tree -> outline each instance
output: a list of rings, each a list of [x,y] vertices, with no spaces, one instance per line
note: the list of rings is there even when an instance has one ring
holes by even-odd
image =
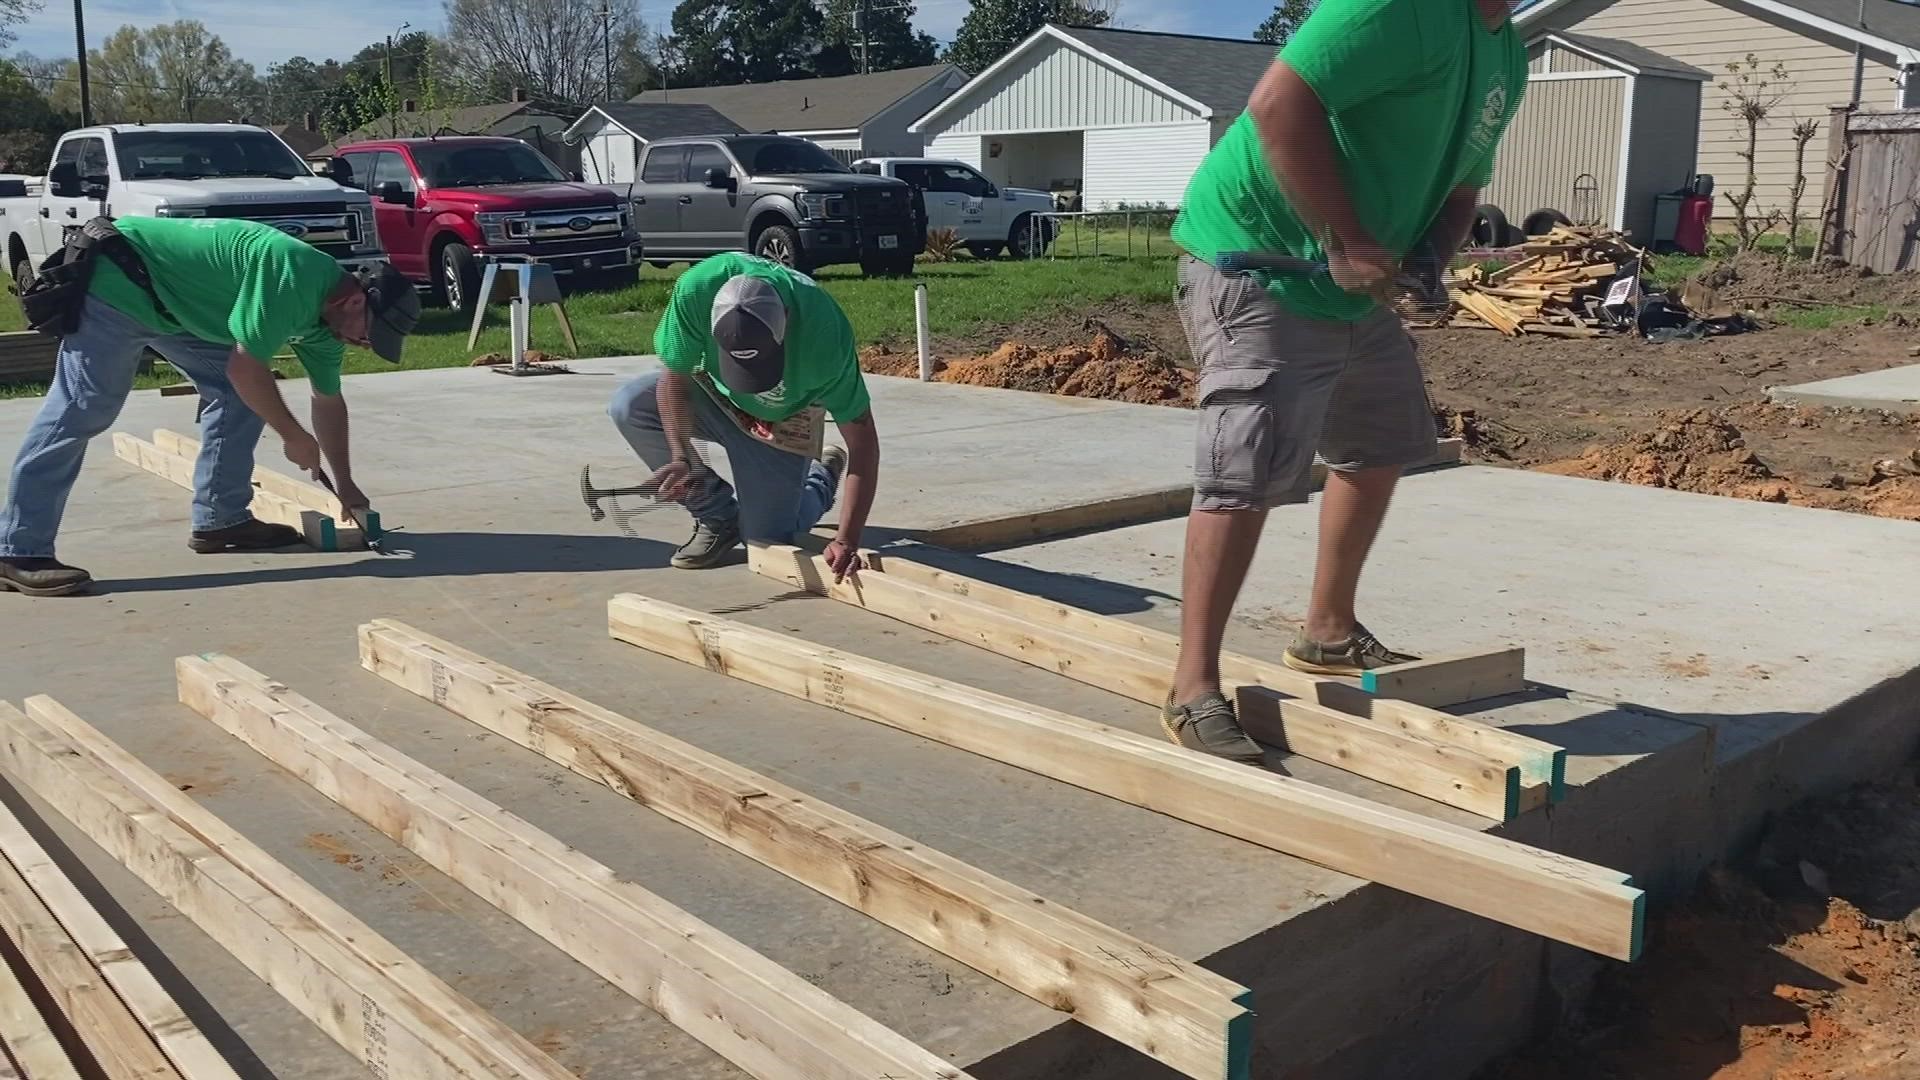
[[[1272,13],[1255,31],[1253,36],[1255,40],[1277,46],[1283,46],[1305,21],[1317,5],[1318,0],[1280,0]]]
[[[601,14],[603,3],[609,5],[615,97],[642,78],[645,33],[639,22],[637,0],[445,0],[446,39],[459,80],[470,86],[496,88],[503,83],[527,90],[532,96],[575,104],[602,100],[606,93],[605,44]]]
[[[182,20],[142,30],[132,26],[121,26],[96,50],[89,50],[89,73],[96,119],[105,122],[156,122],[222,120],[249,114],[264,94],[251,65],[235,58],[226,44],[197,20]],[[52,95],[55,106],[77,112],[78,84],[71,70],[56,85]]]
[[[677,61],[668,74],[672,86],[706,86],[765,82],[816,75],[816,61],[824,48],[825,19],[813,0],[682,0],[671,17],[672,34],[663,46]]]
[[[308,111],[323,114],[327,111],[331,97],[338,93],[346,78],[346,68],[330,59],[317,63],[303,56],[296,56],[269,68],[263,82],[264,104],[259,118],[272,123],[299,122]]]
[[[1773,110],[1792,92],[1791,72],[1778,61],[1767,69],[1756,55],[1750,53],[1741,61],[1730,62],[1726,67],[1732,79],[1719,81],[1718,88],[1727,95],[1720,107],[1741,123],[1745,131],[1744,149],[1735,152],[1746,164],[1745,184],[1741,190],[1724,192],[1735,213],[1735,228],[1742,250],[1753,250],[1767,233],[1780,223],[1782,212],[1776,208],[1761,215],[1754,206],[1758,185],[1757,155],[1760,129],[1767,124]]]
[[[55,141],[60,133],[77,122],[77,118],[62,113],[55,109],[42,90],[29,75],[26,64],[0,60],[0,172],[38,173],[45,170]]]
[[[876,72],[931,65],[937,61],[937,42],[931,35],[914,30],[912,22],[916,10],[913,4],[895,4],[890,0],[869,0],[877,10],[871,12],[864,33],[865,45],[871,54],[865,69]],[[814,64],[814,74],[826,76],[856,73],[862,70],[863,31],[854,24],[864,0],[823,0],[823,47]]]
[[[945,57],[971,74],[977,74],[993,63],[1046,23],[1080,26],[1101,26],[1112,18],[1116,4],[1111,0],[974,0],[971,9],[964,18]]]
[[[0,0],[0,47],[10,45],[15,37],[12,27],[25,19],[27,15],[38,10],[41,5],[39,0]]]

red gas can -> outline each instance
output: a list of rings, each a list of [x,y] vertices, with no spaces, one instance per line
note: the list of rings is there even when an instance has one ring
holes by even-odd
[[[1679,251],[1696,256],[1705,255],[1707,251],[1707,240],[1710,233],[1713,214],[1713,200],[1710,195],[1690,194],[1682,202],[1674,240],[1675,246]]]

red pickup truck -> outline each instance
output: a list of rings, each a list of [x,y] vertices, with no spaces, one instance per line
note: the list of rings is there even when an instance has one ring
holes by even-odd
[[[623,193],[572,180],[535,148],[512,138],[452,136],[366,141],[339,148],[331,173],[337,181],[367,191],[372,199],[379,237],[396,269],[434,291],[449,307],[469,311],[481,277],[476,256],[483,253],[550,264],[563,281],[633,282],[642,263],[642,243]]]

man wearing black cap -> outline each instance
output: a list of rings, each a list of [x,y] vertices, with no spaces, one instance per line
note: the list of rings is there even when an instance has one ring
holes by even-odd
[[[837,534],[825,553],[837,576],[857,570],[860,537],[874,496],[880,447],[849,321],[838,305],[811,278],[767,260],[742,254],[722,254],[691,267],[678,281],[653,343],[664,369],[637,378],[617,391],[609,410],[617,428],[656,475],[662,497],[683,501],[695,520],[694,536],[674,554],[673,566],[694,569],[717,565],[742,540],[784,543],[813,527],[833,504],[839,487],[846,486]],[[847,447],[828,447],[815,460],[804,436],[783,448],[767,437],[775,424],[790,433],[820,412],[834,419]],[[733,473],[732,486],[709,470],[695,470],[689,439],[697,436],[722,443]]]
[[[96,257],[75,330],[62,338],[52,387],[17,456],[0,516],[0,588],[43,597],[81,592],[91,584],[90,574],[55,559],[56,534],[90,439],[110,429],[130,393],[142,352],[150,347],[194,383],[204,403],[189,547],[199,553],[261,550],[298,544],[302,536],[290,527],[259,522],[250,512],[255,445],[268,425],[281,437],[287,459],[308,473],[327,463],[345,511],[364,509],[368,502],[354,483],[348,445],[348,410],[340,389],[344,344],[362,345],[394,364],[419,315],[420,303],[410,283],[389,265],[348,276],[329,255],[269,225],[238,219],[127,218],[114,222],[149,281],[139,285],[115,261]],[[289,345],[311,381],[313,433],[301,425],[283,399],[267,361]]]

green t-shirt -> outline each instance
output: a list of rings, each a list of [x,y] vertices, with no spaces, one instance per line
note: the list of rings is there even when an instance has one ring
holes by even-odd
[[[655,334],[654,347],[666,369],[685,375],[705,374],[723,396],[746,413],[766,421],[786,420],[815,404],[823,405],[835,421],[857,421],[868,413],[871,401],[858,364],[852,329],[840,306],[810,278],[764,258],[729,252],[711,257],[690,267],[678,280]],[[746,274],[769,281],[785,302],[789,316],[785,337],[785,377],[779,385],[761,394],[737,393],[724,385],[718,364],[718,349],[711,332],[713,300],[728,279]]]
[[[1497,144],[1519,104],[1527,78],[1526,47],[1509,19],[1498,31],[1489,30],[1474,0],[1323,0],[1279,54],[1326,106],[1342,165],[1345,186],[1360,222],[1388,250],[1407,253],[1425,234],[1449,194],[1461,186],[1484,187],[1491,177]],[[1172,236],[1188,253],[1205,262],[1231,250],[1277,253],[1324,261],[1322,245],[1287,202],[1269,166],[1250,113],[1243,113],[1209,154],[1189,186]],[[1271,277],[1270,291],[1288,307],[1306,316],[1352,322],[1373,311],[1375,300],[1343,291],[1327,274],[1276,274]]]
[[[172,219],[128,217],[113,222],[141,257],[172,320],[160,315],[148,294],[105,258],[97,260],[89,293],[159,334],[183,334],[222,346],[238,346],[265,363],[289,343],[309,378],[312,391],[330,396],[340,394],[344,344],[321,323],[322,306],[343,275],[332,256],[267,224],[239,219]]]

